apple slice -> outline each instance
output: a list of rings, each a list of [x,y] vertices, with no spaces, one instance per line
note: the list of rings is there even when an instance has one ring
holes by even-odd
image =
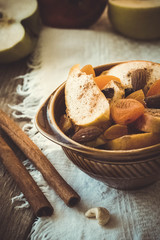
[[[93,75],[88,75],[85,73],[80,71],[79,66],[75,65],[70,71],[68,78],[65,85],[65,94],[66,112],[67,114],[71,119],[74,124],[79,126],[100,125],[109,120],[110,116],[110,108],[108,100],[106,99],[104,95],[94,81]]]
[[[145,113],[138,119],[134,122],[134,124],[135,128],[141,131],[146,132],[160,133],[160,109],[151,109],[147,108],[145,111]]]
[[[108,149],[113,150],[128,150],[142,148],[146,147],[160,143],[160,137],[158,134],[148,133],[139,133],[141,134],[137,134],[127,135],[117,138],[113,140],[108,141],[108,142],[106,145]]]
[[[121,81],[125,88],[132,88],[132,75],[134,71],[138,69],[142,69],[146,71],[146,82],[144,87],[143,89],[145,94],[147,92],[149,88],[156,80],[160,79],[160,64],[148,61],[140,61],[132,60],[134,61],[130,61],[123,63],[121,63],[113,67],[105,73],[107,74],[105,75],[112,75],[118,77]],[[136,81],[141,81],[144,79],[139,79]]]
[[[147,40],[160,38],[160,29],[159,25],[160,21],[160,1],[158,0],[109,0],[108,3],[108,10],[109,18],[115,30],[128,37],[139,39]]]
[[[38,5],[36,0],[12,0],[4,1],[6,0],[1,0],[0,5],[0,37],[1,35],[0,42],[0,63],[4,63],[11,62],[18,60],[30,54],[33,50],[35,46],[40,28],[41,24],[38,12]]]

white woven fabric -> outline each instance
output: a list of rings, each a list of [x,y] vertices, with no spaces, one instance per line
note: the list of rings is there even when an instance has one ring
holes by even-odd
[[[96,24],[87,30],[64,30],[44,27],[41,33],[38,46],[36,50],[31,73],[24,76],[23,86],[18,86],[17,93],[24,96],[24,100],[19,106],[13,106],[13,108],[21,113],[20,115],[15,115],[15,117],[27,117],[32,120],[30,124],[24,126],[24,129],[35,143],[36,143],[59,172],[81,197],[80,203],[73,208],[68,208],[63,202],[47,184],[39,172],[32,169],[31,174],[48,198],[54,208],[54,214],[50,217],[44,217],[36,219],[31,232],[31,239],[34,240],[121,240],[160,240],[160,181],[154,184],[138,191],[121,191],[110,188],[85,174],[71,163],[64,154],[60,147],[46,139],[39,133],[37,133],[34,123],[34,117],[40,106],[50,93],[61,83],[65,80],[70,68],[75,64],[79,63],[81,67],[88,63],[94,66],[118,61],[131,60],[148,60],[160,62],[160,41],[147,42],[143,41],[135,41],[119,35],[113,31],[107,19],[106,13]],[[111,218],[108,224],[104,227],[100,226],[96,220],[86,218],[84,214],[89,208],[100,206],[107,208],[111,214]]]

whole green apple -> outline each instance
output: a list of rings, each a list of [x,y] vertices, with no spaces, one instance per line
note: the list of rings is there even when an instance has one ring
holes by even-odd
[[[109,0],[108,3],[108,12],[109,18],[115,30],[120,33],[128,37],[136,39],[147,40],[157,39],[160,38],[160,0]]]

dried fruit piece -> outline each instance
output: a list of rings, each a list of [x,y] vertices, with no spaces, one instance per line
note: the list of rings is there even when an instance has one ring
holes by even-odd
[[[104,71],[99,75],[107,75],[108,71],[109,70],[106,70]]]
[[[93,148],[101,146],[107,143],[106,142],[106,141],[102,134],[95,139],[91,141],[85,143],[86,146],[93,147],[95,147]]]
[[[111,116],[114,121],[119,124],[127,124],[131,123],[141,116],[144,112],[144,107],[141,103],[134,99],[119,99],[118,101],[112,104],[111,109]]]
[[[120,137],[121,137],[128,134],[128,129],[126,125],[116,124],[112,126],[105,131],[104,134],[105,139],[112,140],[110,139],[114,139]]]
[[[132,123],[128,125],[127,124],[128,129],[128,133],[129,135],[134,134],[138,134],[144,132],[136,128],[134,123],[138,120],[135,121]],[[142,115],[143,117],[143,114]],[[141,118],[141,117],[140,116],[140,118]],[[139,118],[138,117],[138,119],[139,119]]]
[[[107,121],[106,121],[98,126],[100,127],[98,128],[101,128],[103,132],[110,127],[113,123],[114,122],[110,119]]]
[[[138,101],[144,105],[145,104],[144,100],[145,96],[143,90],[141,89],[139,90],[138,90],[132,93],[125,98],[128,99],[134,99]]]
[[[125,135],[125,136],[108,141],[107,146],[108,149],[113,150],[128,150],[142,148],[146,147],[160,143],[160,135],[151,133],[139,133],[141,134]]]
[[[106,88],[102,90],[102,91],[106,98],[112,98],[114,95],[114,88]]]
[[[88,75],[93,74],[93,77],[95,77],[95,73],[94,69],[92,65],[88,64],[89,65],[85,65],[81,70],[81,71],[86,73]]]
[[[97,138],[102,132],[103,131],[99,128],[95,126],[90,126],[88,127],[82,128],[73,135],[72,139],[77,142],[82,143],[88,142],[93,140]]]
[[[151,86],[148,91],[146,95],[148,97],[149,96],[156,95],[160,94],[160,79],[156,81],[151,85]]]
[[[114,94],[110,100],[110,104],[111,106],[112,102],[114,102],[118,100],[119,99],[124,98],[124,96],[125,94],[123,85],[119,82],[114,80],[110,80],[112,81],[109,81],[101,91],[103,91],[103,89],[112,88],[114,89]]]
[[[149,96],[144,99],[147,107],[149,108],[153,108],[160,109],[160,94],[158,95]]]
[[[149,132],[160,133],[160,109],[145,109],[145,111],[143,115],[134,122],[134,127],[139,130],[145,132]]]
[[[132,89],[134,88],[126,88],[125,91],[125,98],[136,90]]]
[[[102,89],[104,88],[106,84],[110,82],[112,80],[116,81],[120,83],[121,83],[120,79],[114,76],[108,75],[101,75],[96,77],[95,76],[94,80],[99,88]]]
[[[71,118],[68,118],[66,114],[65,114],[61,116],[59,124],[60,129],[65,133],[66,133],[72,129],[73,127],[72,123],[70,119]]]
[[[134,71],[131,73],[131,80],[132,86],[135,91],[142,89],[143,89],[146,83],[147,77],[147,73],[145,69],[138,69]]]

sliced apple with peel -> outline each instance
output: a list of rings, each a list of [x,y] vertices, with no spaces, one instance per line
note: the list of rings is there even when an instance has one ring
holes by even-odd
[[[159,134],[149,133],[139,133],[141,134],[137,134],[127,135],[117,138],[113,140],[108,141],[108,142],[106,145],[108,149],[113,150],[128,150],[142,148],[154,145],[160,143],[160,138]]]
[[[153,109],[147,108],[142,116],[135,121],[134,124],[133,124],[135,128],[141,131],[146,132],[160,133],[160,109]]]
[[[33,50],[37,41],[38,34],[40,30],[41,24],[38,12],[38,5],[36,0],[0,0],[0,57],[0,63],[6,63],[15,61],[20,59],[30,54]]]
[[[156,39],[160,38],[160,29],[159,25],[160,21],[160,1],[158,0],[109,0],[108,3],[108,12],[109,18],[115,30],[124,35],[131,38],[145,40],[149,40]]]
[[[125,88],[132,88],[132,74],[135,70],[140,69],[144,69],[146,72],[146,82],[144,88],[143,86],[144,93],[146,93],[151,85],[157,80],[160,79],[160,64],[149,61],[137,60],[132,60],[134,61],[130,61],[123,63],[121,63],[113,67],[105,73],[107,74],[105,75],[112,75],[118,77],[121,81]]]
[[[74,124],[80,126],[101,125],[110,119],[110,108],[108,100],[106,98],[94,81],[93,75],[88,75],[80,70],[78,65],[75,65],[71,70],[65,85],[65,96],[66,112]]]

